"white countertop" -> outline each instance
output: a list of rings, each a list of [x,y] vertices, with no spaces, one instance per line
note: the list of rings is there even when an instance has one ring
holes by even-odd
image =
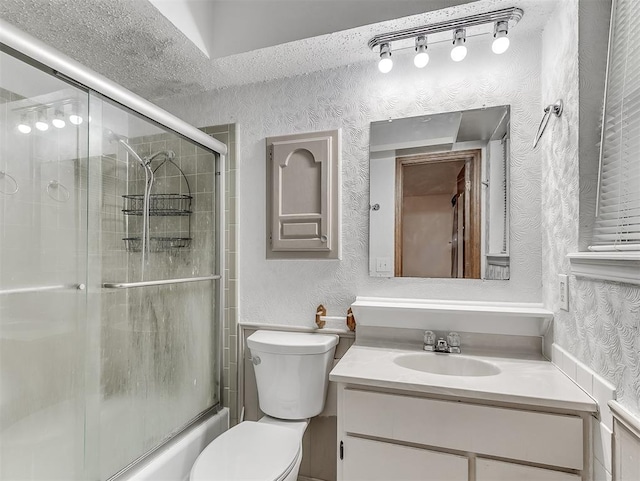
[[[418,353],[423,351],[353,345],[330,373],[330,380],[335,382],[432,394],[452,396],[473,400],[495,401],[589,412],[597,412],[596,402],[570,379],[550,362],[545,360],[516,359],[483,355],[423,353],[427,355],[448,356],[466,356],[487,361],[499,367],[501,373],[490,376],[456,376],[432,374],[399,366],[393,362],[394,358],[410,352]]]

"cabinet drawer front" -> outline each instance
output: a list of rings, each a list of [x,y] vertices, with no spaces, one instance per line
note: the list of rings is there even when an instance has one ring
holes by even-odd
[[[515,480],[522,481],[580,481],[581,477],[577,475],[546,469],[503,462],[478,458],[476,462],[476,481],[511,481]]]
[[[431,451],[424,449],[347,436],[344,439],[343,481],[388,481],[392,480],[413,481],[468,481],[468,460],[464,457]]]
[[[344,430],[349,433],[355,433],[458,450],[580,470],[583,470],[583,426],[581,417],[541,413],[413,397],[344,389]]]

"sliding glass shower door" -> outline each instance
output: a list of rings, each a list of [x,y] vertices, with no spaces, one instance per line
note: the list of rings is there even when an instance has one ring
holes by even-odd
[[[92,336],[100,339],[99,433],[100,455],[100,478],[104,479],[157,445],[192,419],[197,414],[218,403],[216,346],[218,341],[214,322],[216,257],[214,230],[216,220],[215,199],[215,156],[195,144],[92,93],[90,97],[90,114],[92,118],[89,175],[95,185],[89,196],[89,207],[96,215],[89,215],[89,233],[99,233],[90,246],[90,252],[96,256],[96,262],[89,262],[90,305],[99,306],[99,331]],[[91,301],[92,292],[99,293],[99,300]]]
[[[106,480],[181,430],[196,417],[219,403],[218,273],[219,259],[216,228],[219,216],[216,181],[216,154],[97,94],[60,79],[4,52],[0,52],[0,480]]]
[[[84,467],[85,382],[86,336],[87,228],[88,94],[0,51],[0,479],[27,479],[58,480],[81,479]],[[76,123],[68,121],[71,114]]]

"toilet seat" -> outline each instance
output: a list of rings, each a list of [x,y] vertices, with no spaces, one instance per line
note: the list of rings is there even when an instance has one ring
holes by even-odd
[[[297,459],[300,455],[301,445],[301,436],[294,430],[272,424],[248,421],[244,421],[221,435],[209,444],[198,457],[190,473],[190,481],[279,481],[285,478],[296,464]]]

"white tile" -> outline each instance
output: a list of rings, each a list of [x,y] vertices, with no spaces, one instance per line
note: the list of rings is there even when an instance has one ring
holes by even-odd
[[[592,426],[593,452],[594,459],[601,463],[608,472],[612,472],[612,439],[613,433],[602,423],[593,421]]]
[[[576,359],[572,356],[568,354],[563,354],[563,365],[562,369],[572,380],[577,381],[577,366]]]
[[[604,468],[601,463],[594,459],[593,466],[593,481],[612,481],[612,477],[611,473]]]
[[[607,403],[611,400],[615,400],[616,396],[615,387],[610,383],[598,375],[593,375],[593,396],[598,403],[600,415],[600,420],[609,430],[613,430],[613,419]]]
[[[582,363],[578,361],[577,366],[577,382],[579,386],[589,394],[593,396],[593,374],[591,370]]]

